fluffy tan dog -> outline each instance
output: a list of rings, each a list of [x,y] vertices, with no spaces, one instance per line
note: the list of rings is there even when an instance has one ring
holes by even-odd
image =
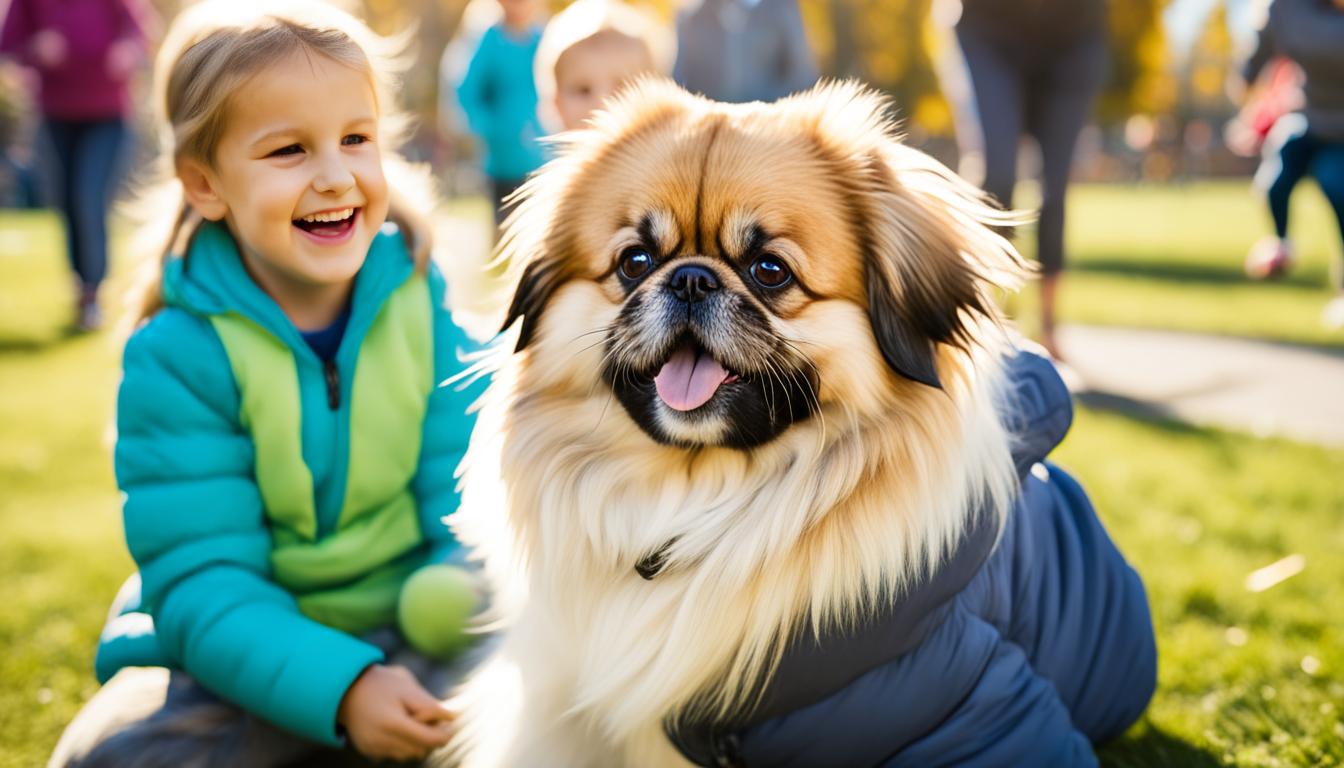
[[[459,536],[481,553],[496,588],[503,636],[499,652],[468,682],[459,701],[467,713],[454,752],[468,766],[653,766],[686,764],[664,735],[664,723],[749,711],[797,628],[820,634],[850,625],[912,580],[928,576],[960,539],[975,509],[1003,517],[1019,489],[1006,432],[996,411],[1005,342],[989,290],[1017,287],[1026,271],[1012,247],[991,228],[1016,223],[937,162],[899,142],[880,97],[855,85],[827,85],[771,105],[715,104],[665,84],[646,81],[624,95],[526,186],[500,250],[520,278],[508,319],[517,341],[501,352],[467,460]]]

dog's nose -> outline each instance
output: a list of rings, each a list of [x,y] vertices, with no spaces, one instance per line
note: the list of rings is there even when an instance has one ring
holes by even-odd
[[[668,284],[670,290],[675,297],[684,303],[693,303],[702,301],[707,298],[710,293],[720,289],[720,284],[714,272],[708,268],[697,264],[689,264],[677,268],[673,273]]]

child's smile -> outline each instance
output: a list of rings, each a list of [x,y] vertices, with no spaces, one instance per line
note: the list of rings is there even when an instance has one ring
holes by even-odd
[[[324,244],[336,244],[345,242],[352,236],[360,208],[344,208],[336,210],[326,211],[306,215],[294,221],[294,226],[301,230],[316,242]]]

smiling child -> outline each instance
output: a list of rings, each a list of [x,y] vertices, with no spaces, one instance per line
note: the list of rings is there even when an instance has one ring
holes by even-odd
[[[416,759],[445,742],[453,717],[407,668],[391,663],[449,647],[397,610],[404,585],[418,578],[421,590],[468,591],[468,606],[476,600],[470,580],[441,577],[461,556],[443,518],[457,507],[454,473],[474,421],[465,411],[474,394],[438,384],[460,371],[458,351],[467,345],[445,306],[445,280],[428,260],[428,227],[394,172],[403,167],[388,128],[392,104],[379,41],[359,21],[319,3],[269,4],[264,12],[234,1],[194,5],[171,29],[156,72],[164,134],[180,195],[173,232],[138,327],[126,345],[117,414],[116,478],[123,493],[127,546],[139,566],[105,627],[96,662],[104,686],[66,731],[52,764],[288,764],[349,746],[370,759]],[[463,594],[429,595],[429,603],[463,603]]]

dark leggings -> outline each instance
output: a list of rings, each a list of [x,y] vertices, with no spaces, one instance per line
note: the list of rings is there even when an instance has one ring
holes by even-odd
[[[1289,220],[1289,204],[1292,191],[1299,181],[1309,173],[1314,176],[1335,214],[1342,242],[1344,239],[1344,142],[1323,140],[1312,134],[1303,121],[1279,135],[1270,137],[1274,144],[1266,148],[1265,159],[1257,178],[1264,188],[1277,236],[1283,238],[1287,237]]]
[[[54,188],[56,203],[63,215],[69,261],[85,290],[95,290],[105,277],[107,268],[107,218],[113,197],[120,182],[129,130],[128,124],[122,119],[79,121],[47,119],[43,126],[47,145],[45,158],[50,182]]]
[[[1038,232],[1038,258],[1044,275],[1058,274],[1064,263],[1063,242],[1066,192],[1077,138],[1087,119],[1104,78],[1107,63],[1105,39],[1090,36],[1053,52],[1019,40],[1012,42],[990,38],[974,30],[957,27],[957,39],[968,70],[983,141],[985,176],[982,187],[1004,206],[1011,207],[1013,190],[1017,179],[1018,140],[1024,132],[1034,137],[1040,146],[1042,165],[1042,199]]]
[[[496,225],[500,225],[515,206],[511,200],[507,205],[504,200],[512,194],[524,183],[525,179],[501,179],[491,178],[490,183],[492,200],[494,205]]]

